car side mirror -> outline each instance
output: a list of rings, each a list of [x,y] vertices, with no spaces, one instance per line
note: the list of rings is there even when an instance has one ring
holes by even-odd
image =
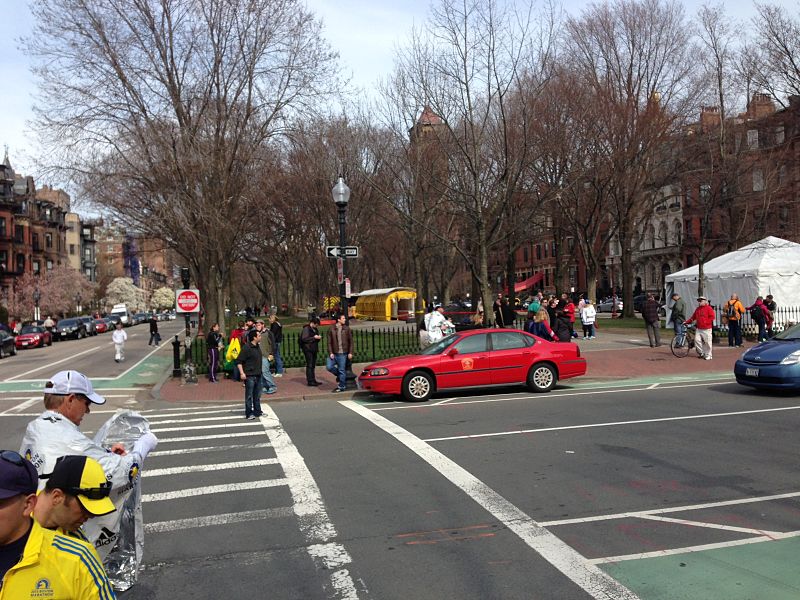
[[[456,348],[452,348],[448,350],[447,355],[452,358],[453,357],[458,354],[458,350]]]

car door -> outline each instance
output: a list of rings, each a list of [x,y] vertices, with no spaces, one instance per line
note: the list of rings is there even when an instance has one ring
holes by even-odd
[[[487,345],[488,334],[482,333],[473,335],[467,335],[454,344],[443,353],[437,376],[437,389],[461,387],[467,387],[490,384],[490,360]]]
[[[520,332],[499,330],[491,332],[491,345],[490,358],[492,366],[491,379],[493,384],[507,384],[525,382],[527,375],[527,367],[530,362],[530,356],[533,352],[534,339]]]

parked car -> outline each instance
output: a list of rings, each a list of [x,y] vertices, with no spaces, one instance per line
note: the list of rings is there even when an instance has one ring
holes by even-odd
[[[509,329],[501,330],[476,329],[451,334],[417,354],[387,359],[367,366],[358,377],[358,384],[361,389],[379,393],[401,395],[408,401],[426,401],[437,391],[446,389],[525,384],[534,392],[546,392],[552,389],[558,380],[586,374],[586,360],[580,356],[580,348],[574,344],[549,342],[522,331]]]
[[[77,318],[67,318],[59,321],[54,329],[55,339],[58,340],[62,340],[70,338],[81,339],[87,336],[86,325]]]
[[[83,323],[86,329],[87,335],[91,335],[94,336],[98,333],[96,329],[95,321],[92,317],[86,316],[80,316],[76,318],[82,323]]]
[[[20,334],[16,336],[15,343],[17,349],[49,346],[52,345],[52,334],[43,327],[35,325],[27,325],[22,327]]]
[[[117,323],[122,323],[121,317],[119,315],[111,314],[104,318],[111,321],[114,324],[109,328],[114,329]]]
[[[143,313],[137,313],[133,315],[134,323],[136,325],[140,324],[145,323],[148,321],[149,317],[147,314],[142,312]]]
[[[596,304],[595,308],[598,313],[603,312],[614,312],[613,307],[614,303],[614,299],[608,299],[603,301]],[[621,299],[616,299],[616,311],[621,312],[624,305]]]
[[[108,331],[109,327],[109,321],[104,318],[99,318],[94,320],[95,328],[97,333],[104,333]]]
[[[754,346],[745,352],[735,363],[734,372],[737,383],[759,389],[775,390],[794,389],[800,389],[800,324],[788,328],[767,341]]]
[[[10,355],[16,355],[17,351],[14,336],[4,330],[0,330],[0,358]]]

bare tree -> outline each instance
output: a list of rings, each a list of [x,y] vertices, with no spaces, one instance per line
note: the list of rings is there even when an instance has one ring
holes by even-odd
[[[800,95],[800,17],[791,15],[785,7],[756,2],[758,16],[752,20],[756,31],[755,47],[758,51],[758,60],[760,68],[756,73],[756,81],[762,90],[767,91],[777,100],[785,103],[785,97],[792,95]]]
[[[567,31],[570,63],[584,85],[591,90],[598,120],[598,144],[604,152],[613,177],[608,192],[610,214],[615,223],[622,252],[621,259],[625,313],[630,316],[633,311],[633,254],[638,245],[640,233],[650,217],[657,192],[670,177],[669,169],[671,157],[664,149],[670,137],[686,120],[696,104],[698,86],[693,76],[693,46],[690,31],[680,4],[673,0],[621,0],[612,4],[593,4],[580,17],[568,20]]]
[[[287,129],[290,117],[310,108],[314,100],[330,91],[328,85],[336,57],[322,40],[320,24],[299,0],[104,0],[43,0],[32,6],[37,28],[26,44],[35,61],[40,90],[36,124],[52,151],[46,166],[72,174],[94,202],[122,218],[133,229],[164,240],[190,265],[209,318],[224,323],[224,296],[233,266],[246,251],[255,212],[267,202],[260,190],[252,185],[257,174],[270,165],[270,141]]]

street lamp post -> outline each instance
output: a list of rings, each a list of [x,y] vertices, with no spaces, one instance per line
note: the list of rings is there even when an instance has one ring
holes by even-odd
[[[35,307],[34,308],[34,320],[40,320],[40,314],[39,303],[41,298],[41,294],[37,286],[33,293],[33,298]]]
[[[339,282],[340,294],[340,304],[342,312],[346,315],[346,318],[349,322],[348,300],[346,296],[345,283],[347,276],[347,262],[345,258],[346,236],[346,211],[350,195],[350,189],[344,182],[343,177],[340,176],[332,191],[333,198],[338,210],[339,234],[339,255],[338,260],[342,261],[341,277]]]
[[[342,313],[345,315],[346,321],[349,324],[349,314],[348,299],[346,295],[347,267],[347,261],[345,257],[346,237],[346,211],[350,195],[350,189],[345,183],[341,174],[332,190],[332,195],[338,211],[339,235],[339,255],[336,261],[341,261],[341,269],[336,269],[341,274],[339,278],[340,305]],[[352,363],[349,358],[346,363],[346,380],[351,383],[355,380],[355,375],[352,371]]]

